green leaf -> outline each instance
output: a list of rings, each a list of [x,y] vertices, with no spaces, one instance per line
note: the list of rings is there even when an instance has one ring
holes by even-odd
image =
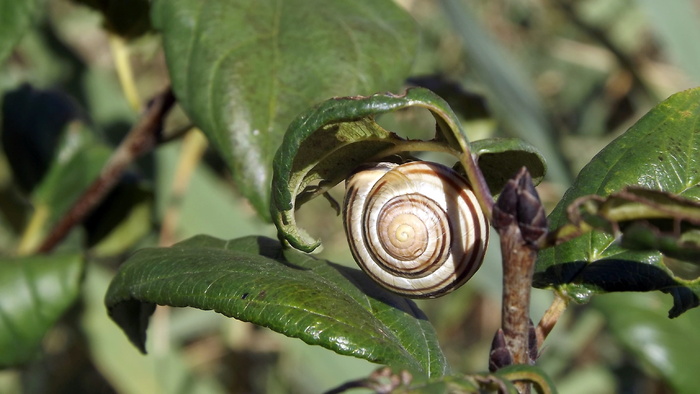
[[[50,221],[55,221],[70,208],[82,193],[99,175],[111,152],[109,148],[99,144],[87,143],[65,157],[60,157],[53,163],[45,177],[35,190],[32,200],[36,207],[47,207],[50,213]]]
[[[0,65],[4,62],[6,58],[10,53],[15,45],[34,22],[42,9],[43,0],[30,0],[22,1],[2,0],[0,3]]]
[[[94,135],[81,124],[74,124],[62,140],[57,143],[58,148],[61,152],[57,154],[47,172],[32,194],[31,201],[34,211],[32,220],[36,231],[31,232],[31,238],[27,239],[20,247],[21,252],[29,252],[38,246],[39,241],[47,235],[49,231],[68,211],[99,175],[110,156],[112,150],[94,140]],[[96,233],[93,242],[104,233]],[[126,219],[122,216],[117,219]]]
[[[565,209],[577,198],[593,194],[606,197],[631,185],[671,193],[695,200],[700,200],[700,154],[699,122],[700,118],[700,89],[691,89],[674,95],[653,109],[624,134],[603,149],[581,172],[572,186],[549,217],[551,230],[563,226],[567,220]],[[540,253],[536,269],[535,286],[556,288],[578,301],[586,302],[591,294],[618,291],[644,291],[659,290],[673,294],[674,306],[668,315],[675,317],[689,308],[697,306],[700,282],[683,280],[673,276],[663,263],[661,253],[629,251],[616,242],[614,235],[597,231],[588,233]]]
[[[100,174],[112,151],[86,124],[81,108],[66,94],[55,91],[34,89],[25,85],[6,95],[3,105],[3,146],[13,171],[13,178],[24,189],[31,192],[31,201],[35,217],[42,218],[38,227],[45,231],[72,207],[77,200]],[[149,203],[151,199],[151,193],[125,177],[86,221],[88,246],[94,246],[104,239],[112,244],[102,246],[102,252],[122,250],[150,230]],[[46,234],[39,231],[32,233],[34,241]],[[122,224],[126,230],[117,240],[117,231]],[[130,215],[140,212],[139,218]]]
[[[51,328],[78,296],[84,260],[78,255],[55,255],[18,258],[3,258],[0,262],[0,349],[0,367],[8,367],[25,363],[33,358],[46,331]]]
[[[494,138],[475,141],[471,143],[472,153],[478,155],[478,165],[485,177],[490,190],[496,197],[505,185],[523,166],[527,167],[535,185],[541,182],[547,170],[546,161],[540,152],[533,146],[518,138]]]
[[[151,28],[149,15],[150,9],[150,4],[149,0],[74,0],[93,8],[101,12],[104,18],[104,25],[106,29],[113,33],[129,39],[138,37],[148,32]]]
[[[438,151],[448,153],[459,159],[463,152],[471,152],[467,138],[458,119],[445,101],[427,89],[413,88],[402,95],[380,94],[364,97],[350,97],[330,99],[300,114],[290,125],[273,163],[274,171],[272,190],[271,215],[282,237],[297,249],[309,252],[319,246],[320,242],[310,237],[304,230],[297,227],[294,212],[301,204],[324,193],[347,177],[359,164],[379,160],[402,152],[423,151]],[[494,140],[484,140],[477,144],[480,153],[486,156],[484,163],[487,172],[483,174],[489,184],[499,185],[505,175],[509,178],[514,174],[506,174],[507,170],[525,165],[532,166],[533,173],[541,179],[545,168],[543,160],[530,145],[512,140]],[[438,125],[435,138],[429,141],[405,140],[379,126],[373,119],[383,114],[404,109],[411,107],[424,107],[432,113]],[[509,165],[496,166],[491,157],[502,160],[506,157],[513,160]]]
[[[667,256],[693,263],[700,264],[700,243],[697,235],[700,230],[700,201],[684,198],[660,191],[629,187],[604,198],[594,195],[578,198],[568,209],[569,220],[573,223],[584,223],[598,230],[605,231],[614,236],[621,236],[621,247],[633,250],[659,251]]]
[[[152,21],[162,31],[166,56],[175,94],[190,117],[203,131],[228,164],[241,191],[251,202],[262,217],[269,219],[270,182],[272,158],[287,126],[300,111],[328,97],[364,94],[397,89],[409,73],[417,44],[417,31],[413,19],[390,0],[339,0],[330,2],[323,0],[223,0],[215,1],[159,0],[153,3]]]
[[[626,294],[617,294],[595,300],[593,306],[602,311],[611,332],[633,355],[634,359],[649,367],[665,379],[675,393],[697,393],[697,372],[700,368],[700,359],[696,356],[700,350],[700,338],[697,334],[697,328],[700,324],[700,315],[696,312],[687,313],[672,322],[664,318],[664,305],[656,294],[638,294],[633,296]]]
[[[296,226],[295,210],[305,202],[324,193],[344,179],[361,163],[381,159],[389,155],[410,149],[409,142],[384,129],[373,120],[375,116],[416,105],[425,106],[457,124],[451,111],[444,101],[427,90],[418,88],[408,90],[405,95],[397,96],[391,94],[330,99],[300,114],[290,125],[273,162],[274,172],[272,187],[271,215],[282,237],[297,249],[309,252],[317,248],[321,242],[311,238],[306,232]],[[449,147],[441,145],[448,151]]]
[[[2,143],[13,172],[14,181],[31,194],[31,202],[34,212],[32,222],[36,231],[31,231],[19,249],[30,252],[45,234],[70,208],[99,175],[112,152],[86,124],[81,108],[68,96],[61,92],[35,89],[25,85],[6,95],[3,105],[3,124]],[[89,242],[92,246],[105,236],[121,222],[129,218],[128,210],[135,206],[123,198],[116,202],[113,198],[105,202],[100,209],[108,212],[111,218],[103,217],[98,226],[90,226]],[[144,233],[132,229],[130,235],[134,237]],[[149,226],[149,218],[140,223]],[[148,231],[147,226],[140,229]]]
[[[647,223],[633,223],[626,228],[622,234],[621,245],[626,248],[632,250],[657,250],[666,256],[697,265],[700,264],[700,235],[698,229],[693,229],[685,230],[681,233],[671,232],[662,232],[657,226]]]
[[[299,338],[310,344],[320,345],[336,352],[433,376],[439,376],[447,373],[447,364],[438,344],[433,328],[413,302],[386,292],[358,270],[345,267],[291,250],[284,250],[277,241],[261,237],[250,237],[227,241],[204,236],[198,236],[168,248],[143,249],[137,252],[124,264],[111,284],[106,296],[106,305],[112,318],[140,350],[145,351],[145,329],[155,304],[214,310],[225,315],[267,327],[291,337]]]

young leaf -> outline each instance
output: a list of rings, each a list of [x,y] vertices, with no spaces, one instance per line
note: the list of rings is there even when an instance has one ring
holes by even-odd
[[[269,219],[269,200],[272,158],[286,127],[299,112],[324,98],[336,96],[374,93],[398,88],[409,72],[417,45],[417,29],[411,17],[390,0],[285,0],[219,0],[215,1],[159,0],[153,3],[153,23],[163,33],[164,47],[174,91],[179,101],[192,119],[205,133],[227,162],[242,193],[250,200],[261,216]]]
[[[433,328],[413,302],[389,293],[378,287],[361,272],[291,250],[284,250],[278,242],[264,237],[249,237],[227,241],[201,235],[167,248],[144,249],[135,253],[122,267],[110,286],[106,296],[106,305],[113,320],[119,324],[135,345],[144,351],[147,319],[156,304],[212,310],[228,316],[268,327],[287,336],[299,338],[308,343],[322,346],[344,355],[350,355],[398,368],[405,368],[431,376],[441,376],[447,372],[447,364],[438,344]]]
[[[282,237],[294,247],[307,252],[314,250],[321,243],[296,226],[295,211],[301,204],[325,192],[344,179],[361,163],[378,160],[393,154],[414,151],[440,151],[452,154],[457,158],[470,152],[469,143],[458,119],[445,101],[427,89],[414,87],[402,95],[380,94],[364,97],[350,97],[330,99],[299,115],[290,125],[273,162],[274,172],[272,191],[271,215]],[[435,138],[429,141],[405,140],[377,125],[373,119],[380,115],[409,107],[424,107],[433,114],[438,126]],[[508,140],[486,140],[478,144],[480,153],[502,159],[507,156],[518,169],[524,165],[531,166],[535,176],[541,179],[545,170],[544,160],[529,145]],[[483,174],[488,183],[502,186],[501,177],[506,176],[502,170],[490,168],[489,172]],[[492,161],[486,158],[486,167],[490,167]]]
[[[578,198],[587,195],[608,196],[629,186],[634,186],[671,193],[694,200],[700,200],[700,142],[698,124],[700,117],[700,87],[675,94],[649,112],[624,134],[603,149],[581,172],[572,186],[549,217],[551,228],[555,229],[567,223],[566,208]],[[674,306],[669,315],[673,318],[688,309],[697,306],[700,284],[699,280],[687,281],[674,277],[663,263],[661,253],[632,251],[623,248],[610,233],[596,231],[585,234],[565,243],[542,251],[538,260],[534,286],[557,288],[577,301],[587,301],[591,294],[618,291],[644,291],[659,290],[673,294]]]
[[[84,260],[78,255],[56,255],[50,256],[15,258],[5,258],[0,261],[0,349],[0,367],[16,366],[32,359],[46,331],[51,328],[78,296]]]

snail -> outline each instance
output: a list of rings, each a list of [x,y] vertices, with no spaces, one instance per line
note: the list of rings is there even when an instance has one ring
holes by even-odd
[[[399,165],[392,163],[375,163],[361,167],[347,179],[343,211],[343,220],[352,255],[363,271],[388,290],[403,296],[413,298],[434,298],[444,295],[465,283],[479,268],[483,260],[489,237],[489,224],[467,180],[451,168],[440,164],[422,161],[414,161]]]

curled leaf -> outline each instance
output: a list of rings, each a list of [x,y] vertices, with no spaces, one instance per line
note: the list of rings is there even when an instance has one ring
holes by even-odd
[[[487,184],[502,184],[505,173],[487,166],[491,171],[480,174],[473,162],[470,144],[458,119],[445,101],[427,89],[414,87],[402,95],[380,94],[364,97],[347,97],[330,99],[301,114],[290,125],[273,163],[274,171],[272,190],[271,214],[282,238],[298,249],[311,252],[321,243],[296,226],[295,210],[302,204],[314,197],[321,195],[344,179],[361,163],[380,160],[388,156],[406,152],[427,151],[437,151],[451,154],[464,165],[468,176],[483,206],[486,199],[490,200]],[[383,114],[409,108],[418,107],[429,109],[437,123],[435,138],[427,141],[404,139],[378,125],[374,119]],[[478,145],[480,154],[498,156],[500,160],[526,152],[523,156],[511,162],[521,165],[531,165],[538,177],[542,178],[545,168],[540,156],[528,144],[518,144],[511,140],[486,140]]]

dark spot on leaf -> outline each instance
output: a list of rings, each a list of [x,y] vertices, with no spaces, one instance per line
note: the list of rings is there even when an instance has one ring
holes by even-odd
[[[266,297],[266,290],[262,290],[258,295],[258,298],[262,300],[263,299]]]
[[[244,293],[241,297],[241,299],[245,300],[248,296],[250,294],[248,293]]]
[[[664,161],[664,157],[661,155],[659,155],[658,158],[659,161]]]

